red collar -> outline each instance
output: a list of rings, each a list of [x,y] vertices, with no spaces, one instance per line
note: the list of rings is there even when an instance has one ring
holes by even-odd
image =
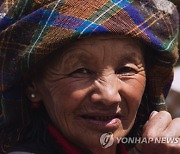
[[[51,125],[49,124],[48,126],[48,130],[51,135],[56,141],[58,145],[59,145],[65,150],[66,154],[83,154],[83,152],[79,149],[71,144],[60,134],[58,130]],[[127,154],[127,151],[124,145],[122,144],[118,144],[118,150],[120,154]]]

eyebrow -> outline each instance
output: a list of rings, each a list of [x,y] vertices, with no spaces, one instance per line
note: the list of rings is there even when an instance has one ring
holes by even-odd
[[[125,63],[123,64],[131,62],[137,64],[141,62],[145,63],[143,62],[145,61],[144,58],[143,54],[142,56],[136,53],[137,52],[132,52],[130,56],[129,54],[127,55],[128,54],[121,55],[123,56],[119,58],[119,63]]]

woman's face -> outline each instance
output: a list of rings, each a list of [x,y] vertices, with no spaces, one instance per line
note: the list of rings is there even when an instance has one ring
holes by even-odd
[[[133,125],[136,115],[145,87],[145,83],[146,79],[145,74],[143,54],[139,43],[131,39],[114,36],[100,36],[81,40],[80,40],[71,44],[68,48],[64,55],[60,57],[56,65],[52,67],[47,68],[47,71],[42,81],[36,84],[39,95],[43,102],[53,122],[63,135],[72,142],[81,146],[82,147],[86,147],[90,149],[101,147],[99,140],[102,133],[112,132],[115,137],[123,137],[129,132]]]

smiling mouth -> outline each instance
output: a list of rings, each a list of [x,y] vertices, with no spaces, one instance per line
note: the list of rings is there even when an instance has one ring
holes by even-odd
[[[105,114],[101,115],[95,114],[91,114],[93,115],[84,115],[80,116],[83,121],[83,125],[87,125],[85,126],[92,128],[96,130],[107,131],[112,131],[118,129],[120,125],[122,120],[122,116],[119,114],[109,115]]]

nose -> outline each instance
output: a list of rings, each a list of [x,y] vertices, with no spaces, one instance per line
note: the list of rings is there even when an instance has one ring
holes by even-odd
[[[95,79],[94,86],[95,84],[95,89],[91,96],[91,100],[93,103],[100,102],[106,105],[111,105],[116,103],[120,103],[121,101],[120,91],[121,87],[120,84],[121,84],[119,80],[115,74],[111,74],[106,76],[100,77],[96,80]]]

